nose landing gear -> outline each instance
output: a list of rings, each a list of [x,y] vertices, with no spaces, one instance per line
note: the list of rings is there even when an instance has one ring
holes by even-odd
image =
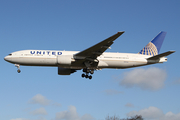
[[[15,68],[16,66],[18,68],[17,72],[20,73],[21,72],[20,67],[20,65],[19,64],[15,64]]]
[[[90,74],[88,73],[93,74],[94,72],[94,70],[87,69],[83,69],[83,72],[86,72],[84,73],[86,74],[83,73],[82,75],[83,79],[84,77],[87,78],[92,79],[92,76],[87,74]]]

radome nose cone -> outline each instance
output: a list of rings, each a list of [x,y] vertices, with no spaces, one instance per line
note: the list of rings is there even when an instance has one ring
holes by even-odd
[[[8,56],[4,57],[4,60],[7,61],[7,57]]]
[[[3,58],[5,59],[4,60],[8,62],[9,61],[9,57],[7,56]]]

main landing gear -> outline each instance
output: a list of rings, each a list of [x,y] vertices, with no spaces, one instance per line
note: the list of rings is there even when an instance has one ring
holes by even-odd
[[[86,72],[82,74],[83,79],[84,77],[87,78],[92,79],[92,76],[87,74],[90,74],[88,73],[93,74],[94,72],[94,70],[87,69],[83,69],[83,72]]]
[[[19,64],[15,64],[15,68],[16,66],[18,68],[17,72],[20,73],[21,72],[20,67],[20,65]]]

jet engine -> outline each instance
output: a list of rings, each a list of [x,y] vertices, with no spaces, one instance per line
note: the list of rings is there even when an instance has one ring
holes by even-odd
[[[75,69],[71,69],[58,67],[58,75],[71,75],[69,74],[73,73],[77,71]]]

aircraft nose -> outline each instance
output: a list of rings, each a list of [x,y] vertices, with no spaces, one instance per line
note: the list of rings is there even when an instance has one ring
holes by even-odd
[[[8,56],[4,57],[4,60],[7,61],[7,57]]]
[[[9,57],[7,56],[5,57],[4,58],[5,61],[9,61]]]

